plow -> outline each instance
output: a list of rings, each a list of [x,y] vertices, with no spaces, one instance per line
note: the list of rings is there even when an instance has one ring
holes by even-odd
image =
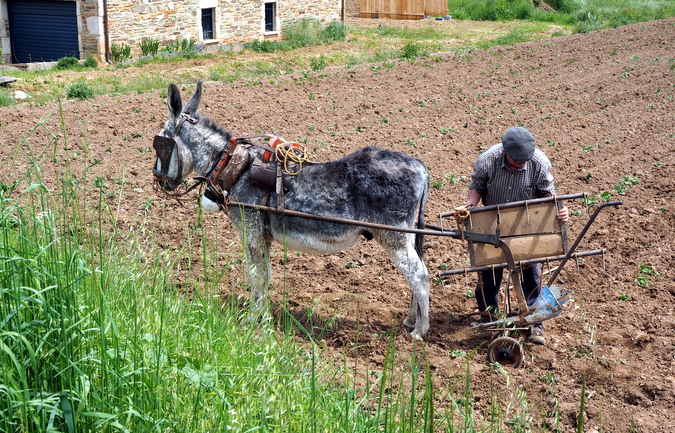
[[[490,322],[472,324],[469,328],[489,332],[493,337],[487,348],[487,360],[507,367],[518,368],[524,360],[524,352],[520,337],[529,335],[534,324],[555,318],[562,313],[564,305],[572,299],[573,291],[554,284],[567,261],[607,253],[604,249],[577,251],[579,245],[601,211],[606,208],[622,205],[622,201],[613,201],[587,207],[588,219],[579,234],[569,245],[565,223],[558,221],[556,217],[557,210],[565,200],[586,199],[588,194],[578,193],[474,208],[459,217],[455,211],[439,214],[440,225],[426,224],[424,228],[408,228],[313,214],[281,208],[232,201],[228,201],[223,205],[240,207],[287,216],[305,218],[369,228],[460,239],[467,242],[472,267],[441,271],[437,274],[440,278],[456,275],[464,275],[475,272],[489,272],[498,269],[508,269],[509,276],[502,317]],[[519,269],[524,266],[538,263],[548,265],[550,275],[532,306],[528,306],[522,287]],[[451,217],[456,219],[460,228],[452,229],[443,222]],[[510,303],[510,288],[515,293],[516,305]]]

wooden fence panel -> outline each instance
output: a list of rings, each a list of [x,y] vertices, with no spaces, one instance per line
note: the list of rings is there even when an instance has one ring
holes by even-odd
[[[367,18],[413,19],[420,19],[424,18],[425,10],[425,0],[360,0],[360,17]]]
[[[448,11],[447,6],[447,0],[425,0],[425,15],[434,16],[446,16]]]

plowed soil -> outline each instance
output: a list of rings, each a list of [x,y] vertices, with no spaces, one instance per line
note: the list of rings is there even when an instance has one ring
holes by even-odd
[[[447,53],[431,58],[323,70],[253,82],[222,83],[206,82],[201,110],[236,135],[264,132],[303,142],[312,160],[330,160],[367,145],[388,146],[419,158],[428,165],[433,183],[426,211],[427,222],[437,223],[437,214],[463,204],[473,163],[480,151],[499,141],[503,131],[518,124],[527,127],[553,163],[558,194],[612,192],[612,200],[623,200],[623,206],[603,210],[580,244],[579,250],[606,249],[606,254],[567,264],[556,284],[574,290],[574,302],[558,317],[546,322],[546,346],[525,345],[525,366],[505,373],[489,365],[485,358],[487,335],[467,329],[476,303],[467,293],[473,290],[475,274],[432,281],[430,328],[424,347],[439,390],[464,377],[468,363],[477,414],[486,416],[491,393],[508,402],[519,388],[527,393],[531,414],[544,432],[553,418],[545,414],[560,412],[561,431],[575,431],[583,380],[586,384],[585,431],[667,432],[675,430],[675,339],[673,261],[675,222],[675,19],[671,19],[461,54]],[[346,355],[359,374],[381,369],[392,331],[405,369],[414,344],[401,324],[410,297],[407,285],[378,245],[364,240],[344,253],[321,256],[289,254],[284,273],[282,246],[274,252],[272,297],[277,308],[287,295],[290,309],[299,318],[312,309],[314,325],[328,324],[316,338],[339,363]],[[156,234],[151,239],[157,248],[180,248],[196,222],[196,201],[181,205],[153,194],[151,139],[162,127],[166,117],[165,91],[66,102],[62,107],[72,165],[92,165],[87,179],[103,178],[121,231],[140,230],[143,220]],[[37,155],[61,129],[56,105],[22,105],[0,109],[0,137],[3,159],[35,128],[26,141]],[[466,243],[455,239],[426,237],[426,264],[431,272],[467,267]],[[224,215],[208,215],[205,222],[221,252],[237,254],[242,247]],[[233,266],[218,289],[224,298],[247,293],[242,267]],[[574,240],[589,217],[579,200],[567,203],[575,213],[567,227]],[[0,176],[7,183],[26,167],[22,156]],[[188,290],[199,283],[182,270],[175,278]],[[186,97],[194,91],[194,83],[180,83]],[[638,278],[645,265],[658,273]],[[178,75],[179,68],[157,72]],[[200,258],[196,253],[192,267],[199,268]],[[628,177],[626,188],[615,187]],[[54,175],[45,169],[45,180]]]

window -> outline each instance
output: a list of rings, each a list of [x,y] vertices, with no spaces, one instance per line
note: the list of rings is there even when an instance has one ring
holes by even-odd
[[[276,2],[268,2],[264,4],[265,8],[264,12],[265,26],[265,32],[272,32],[277,31],[276,24]]]
[[[214,8],[207,8],[201,10],[202,14],[202,40],[210,40],[215,38],[214,31],[214,19],[215,17]]]

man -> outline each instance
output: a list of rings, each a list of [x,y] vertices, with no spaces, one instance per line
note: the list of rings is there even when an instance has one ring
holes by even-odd
[[[537,149],[534,138],[528,130],[522,127],[514,127],[507,130],[502,137],[502,142],[494,145],[479,156],[475,163],[465,207],[470,208],[475,206],[482,200],[484,206],[551,196],[555,194],[553,177],[550,172],[552,167],[550,162],[541,150]],[[498,304],[498,294],[504,270],[499,269],[492,272],[484,272],[479,275],[479,280],[475,291],[478,308],[488,320],[499,313]],[[541,282],[541,263],[522,268],[522,287],[529,306],[533,304],[539,294]],[[536,323],[528,341],[542,346],[545,342],[542,323]],[[569,217],[568,209],[564,207],[559,210],[557,218],[565,223]]]

